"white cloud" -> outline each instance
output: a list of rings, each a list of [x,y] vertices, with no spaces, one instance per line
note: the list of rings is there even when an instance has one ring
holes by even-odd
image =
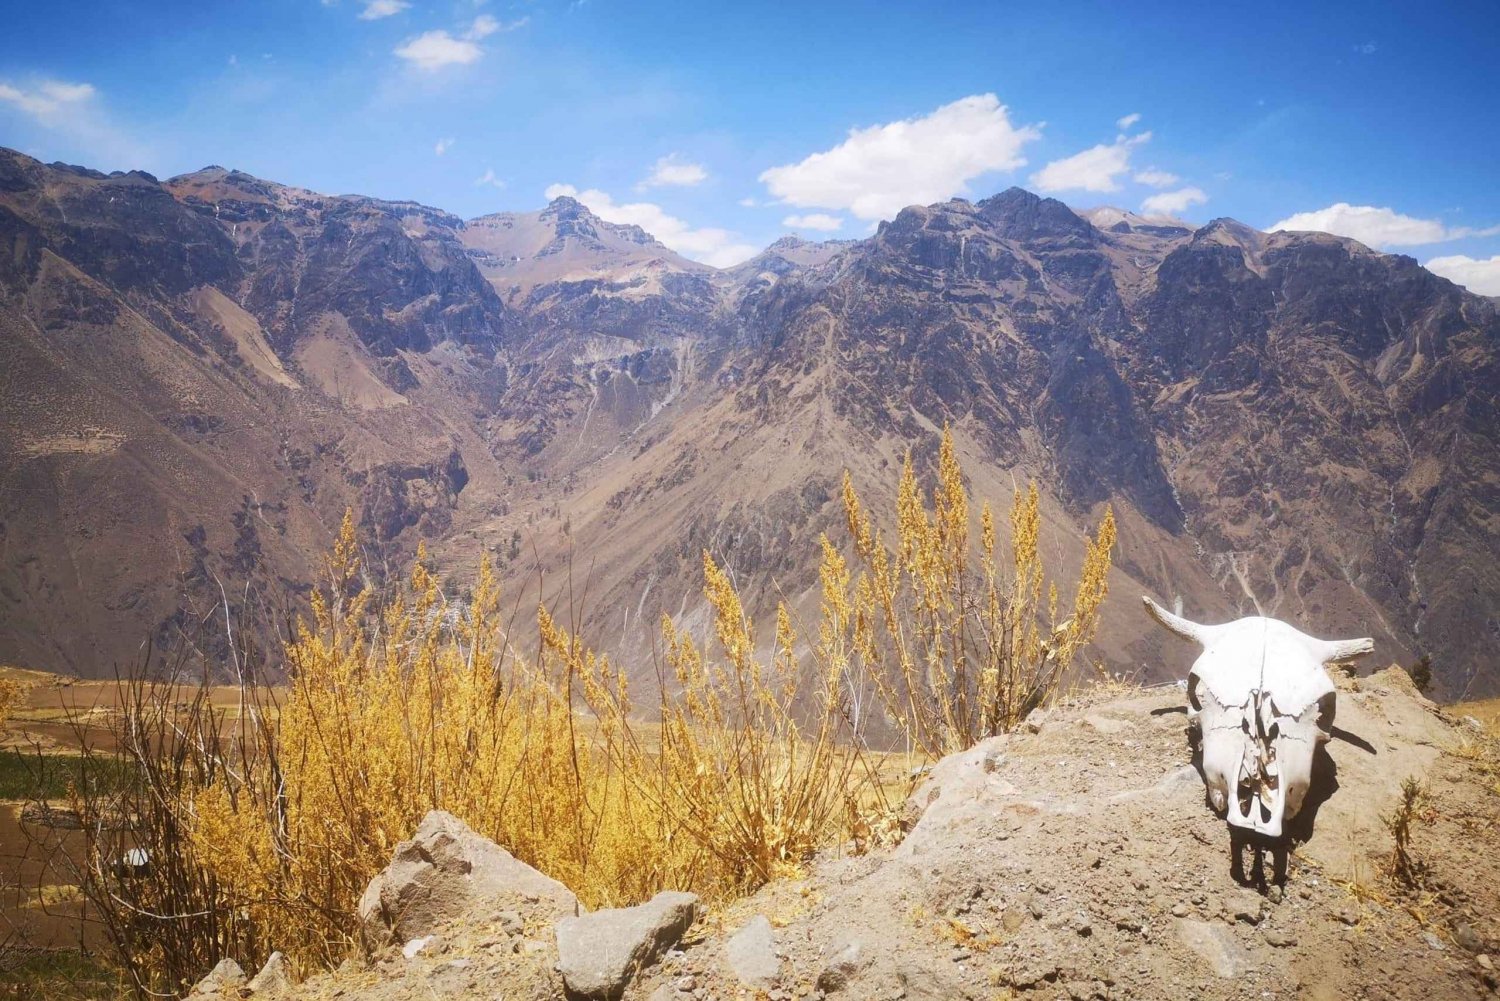
[[[1097,192],[1112,192],[1120,189],[1118,178],[1130,170],[1130,158],[1132,149],[1149,141],[1152,134],[1148,131],[1132,137],[1120,135],[1113,144],[1100,144],[1066,158],[1049,163],[1031,177],[1032,184],[1041,192],[1056,192],[1074,190]]]
[[[1134,176],[1135,182],[1151,187],[1164,188],[1177,184],[1180,179],[1177,175],[1151,167],[1138,172]]]
[[[1476,259],[1462,254],[1435,258],[1423,265],[1430,271],[1465,287],[1473,293],[1490,296],[1500,296],[1500,255],[1485,259]]]
[[[1142,204],[1142,212],[1149,215],[1159,215],[1176,216],[1194,205],[1205,204],[1208,200],[1207,194],[1197,187],[1186,187],[1175,191],[1163,192],[1146,198]]]
[[[791,229],[804,229],[829,232],[835,231],[842,227],[843,219],[837,216],[821,213],[790,215],[782,220],[782,226]]]
[[[579,190],[570,184],[552,184],[545,191],[545,197],[550,201],[563,195],[576,198],[602,219],[611,223],[639,226],[669,248],[695,260],[717,267],[728,267],[753,257],[759,248],[735,241],[735,235],[724,229],[710,227],[696,228],[664,211],[660,206],[649,202],[616,203],[610,195],[597,189]]]
[[[410,8],[411,4],[405,0],[367,0],[363,9],[357,17],[362,20],[376,20],[395,15]]]
[[[1354,51],[1364,55],[1372,55],[1377,51],[1378,47],[1374,40],[1354,45]]]
[[[465,38],[455,38],[444,30],[431,30],[420,35],[394,50],[394,54],[425,72],[434,72],[449,66],[470,64],[480,59],[483,54],[482,48],[472,40]]]
[[[495,174],[492,168],[487,168],[484,174],[474,181],[474,186],[490,186],[498,189],[502,189],[506,187],[506,182]]]
[[[931,203],[967,193],[967,183],[986,173],[1019,168],[1027,162],[1021,154],[1025,144],[1041,137],[1038,127],[1012,125],[1007,110],[992,93],[966,97],[941,107],[926,116],[850,130],[847,140],[831,149],[814,154],[797,163],[774,167],[763,172],[759,178],[777,199],[800,208],[813,207],[849,211],[863,220],[889,218],[908,205]]]
[[[638,185],[638,189],[662,186],[694,186],[706,180],[709,175],[702,165],[684,160],[675,152],[657,160],[653,167],[650,175]]]
[[[1399,213],[1387,207],[1359,206],[1341,202],[1319,210],[1294,214],[1272,225],[1268,231],[1320,231],[1351,238],[1378,249],[1401,246],[1417,246],[1471,237],[1500,235],[1500,226],[1481,228],[1464,227],[1448,228],[1440,220],[1412,217]]]
[[[751,208],[756,207],[759,203],[754,197],[746,197],[739,200],[738,205],[745,208]]]
[[[455,141],[453,138],[441,138],[436,143],[434,149],[435,156],[443,156],[448,149],[452,147]]]
[[[1140,121],[1142,117],[1140,113],[1131,113],[1117,120],[1117,127],[1122,131],[1128,130]]]

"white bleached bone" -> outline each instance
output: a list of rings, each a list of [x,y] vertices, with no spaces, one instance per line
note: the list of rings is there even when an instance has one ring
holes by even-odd
[[[1345,661],[1373,651],[1372,639],[1329,641],[1312,638],[1280,620],[1256,616],[1218,625],[1203,625],[1168,612],[1148,598],[1143,598],[1147,612],[1169,631],[1204,648],[1188,674],[1189,717],[1200,727],[1203,771],[1210,803],[1231,825],[1272,837],[1281,837],[1285,824],[1299,813],[1310,783],[1316,748],[1331,737],[1337,694],[1324,665]]]

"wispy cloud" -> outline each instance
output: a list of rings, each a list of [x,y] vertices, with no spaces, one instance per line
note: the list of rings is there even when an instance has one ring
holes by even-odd
[[[561,196],[575,197],[603,220],[614,223],[639,226],[669,248],[697,261],[717,267],[728,267],[748,259],[757,252],[757,247],[737,240],[736,235],[727,230],[713,227],[696,227],[668,213],[658,205],[648,202],[616,203],[610,195],[597,189],[580,190],[570,184],[553,184],[546,189],[545,196],[549,201]]]
[[[1351,238],[1378,249],[1390,247],[1427,245],[1466,238],[1500,235],[1500,225],[1481,228],[1447,226],[1439,220],[1408,216],[1387,207],[1363,206],[1340,202],[1319,210],[1296,213],[1272,225],[1268,231],[1320,231]]]
[[[822,213],[814,213],[799,215],[790,215],[782,220],[783,227],[790,229],[802,229],[826,232],[836,231],[842,227],[844,220],[840,217]]]
[[[502,189],[506,187],[506,183],[502,178],[498,177],[492,168],[487,168],[484,173],[474,181],[474,186],[488,186],[498,189]]]
[[[1491,296],[1500,296],[1500,255],[1484,259],[1476,259],[1463,254],[1433,258],[1424,265],[1427,269],[1460,285],[1477,294]]]
[[[405,0],[368,0],[358,16],[360,20],[378,20],[398,14],[410,8],[411,4]]]
[[[97,90],[90,84],[48,80],[38,83],[28,90],[0,82],[0,101],[11,103],[44,124],[54,125],[66,120],[95,97]]]
[[[694,186],[701,183],[709,177],[707,170],[700,164],[683,159],[679,154],[674,152],[657,160],[648,177],[636,186],[640,190],[653,187],[676,186]]]
[[[455,144],[455,139],[451,138],[441,138],[435,143],[434,152],[436,156],[442,156]]]
[[[1141,207],[1143,212],[1148,215],[1160,215],[1175,216],[1195,205],[1205,204],[1209,200],[1207,194],[1199,188],[1189,186],[1174,191],[1164,192],[1150,196],[1144,200]]]
[[[152,157],[145,147],[111,123],[100,104],[98,91],[90,83],[43,79],[27,84],[0,81],[0,105],[10,105],[40,126],[72,141],[91,156],[115,166],[134,168],[146,166]]]
[[[985,173],[1014,170],[1024,165],[1023,147],[1041,136],[1038,126],[1014,126],[1005,107],[993,93],[966,97],[939,108],[924,116],[851,130],[843,143],[794,163],[768,169],[759,176],[770,192],[784,203],[801,208],[846,210],[863,220],[890,218],[907,205],[931,203],[967,193],[968,183]]]
[[[1051,162],[1031,176],[1031,182],[1040,191],[1048,193],[1066,191],[1110,192],[1120,190],[1119,178],[1130,171],[1130,158],[1134,149],[1150,141],[1152,133],[1148,131],[1134,136],[1119,135],[1113,143],[1097,145],[1068,157]]]
[[[1139,113],[1132,113],[1124,116],[1117,120],[1117,127],[1122,131],[1128,130],[1140,121],[1143,116]]]
[[[1151,187],[1162,188],[1169,187],[1178,183],[1180,179],[1177,175],[1151,167],[1135,173],[1133,179],[1138,183]]]

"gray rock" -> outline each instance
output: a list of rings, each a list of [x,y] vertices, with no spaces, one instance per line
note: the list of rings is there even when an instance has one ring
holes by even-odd
[[[741,984],[752,989],[765,990],[773,986],[779,975],[781,962],[776,952],[773,929],[768,919],[758,914],[731,936],[726,942],[725,955],[728,966],[735,977]]]
[[[1423,939],[1431,950],[1436,951],[1444,951],[1446,947],[1438,936],[1431,931],[1426,931],[1421,934]]]
[[[634,907],[604,910],[580,916],[563,918],[556,924],[556,938],[559,957],[558,967],[570,997],[590,999],[618,999],[635,976],[678,942],[694,920],[698,898],[694,894],[669,891],[657,894],[651,901]]]
[[[239,989],[246,984],[246,976],[242,968],[232,959],[224,958],[206,976],[195,985],[190,993],[190,997],[204,997],[223,996],[239,998]]]
[[[844,990],[863,968],[868,965],[869,959],[864,956],[861,943],[857,940],[851,939],[836,944],[827,951],[830,958],[819,975],[816,982],[817,988],[825,993],[832,993]]]
[[[1252,965],[1250,957],[1238,943],[1226,925],[1216,922],[1207,922],[1189,919],[1176,919],[1175,928],[1178,939],[1220,978],[1234,978],[1247,971]]]
[[[1453,940],[1464,950],[1473,953],[1481,953],[1484,949],[1484,941],[1470,923],[1460,922],[1454,925],[1453,932]]]
[[[580,912],[577,899],[567,887],[522,862],[445,811],[432,811],[425,817],[411,839],[398,845],[391,865],[373,879],[361,897],[358,908],[366,946],[372,950],[426,936],[449,921],[474,912],[492,914],[499,908],[536,912],[547,922]]]
[[[272,953],[255,977],[248,984],[249,991],[257,997],[276,997],[290,992],[294,986],[291,976],[289,965],[284,955],[277,951]]]

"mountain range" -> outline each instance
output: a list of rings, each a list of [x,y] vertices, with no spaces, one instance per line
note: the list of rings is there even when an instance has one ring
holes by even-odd
[[[740,266],[717,270],[679,256],[640,228],[609,223],[566,196],[538,211],[464,219],[415,203],[319,194],[216,167],[162,181],[140,172],[106,174],[0,150],[0,660],[93,676],[185,637],[212,647],[214,607],[307,590],[347,508],[359,517],[373,574],[403,565],[421,541],[458,592],[488,552],[515,600],[566,602],[590,640],[636,668],[648,664],[662,612],[702,627],[701,551],[730,567],[760,623],[778,597],[815,615],[818,533],[842,539],[839,483],[845,468],[876,508],[888,507],[905,451],[928,463],[944,425],[952,428],[974,493],[1003,505],[1028,478],[1042,487],[1045,555],[1067,577],[1106,503],[1121,522],[1112,593],[1094,654],[1102,667],[1156,681],[1178,672],[1134,598],[1149,592],[1208,622],[1261,611],[1323,636],[1374,635],[1381,664],[1431,656],[1438,695],[1475,696],[1500,690],[1500,300],[1473,295],[1404,258],[1323,233],[1262,232],[1226,218],[1199,227],[1107,209],[1083,212],[1014,187],[987,199],[908,207],[864,239],[815,243],[787,237]]]

